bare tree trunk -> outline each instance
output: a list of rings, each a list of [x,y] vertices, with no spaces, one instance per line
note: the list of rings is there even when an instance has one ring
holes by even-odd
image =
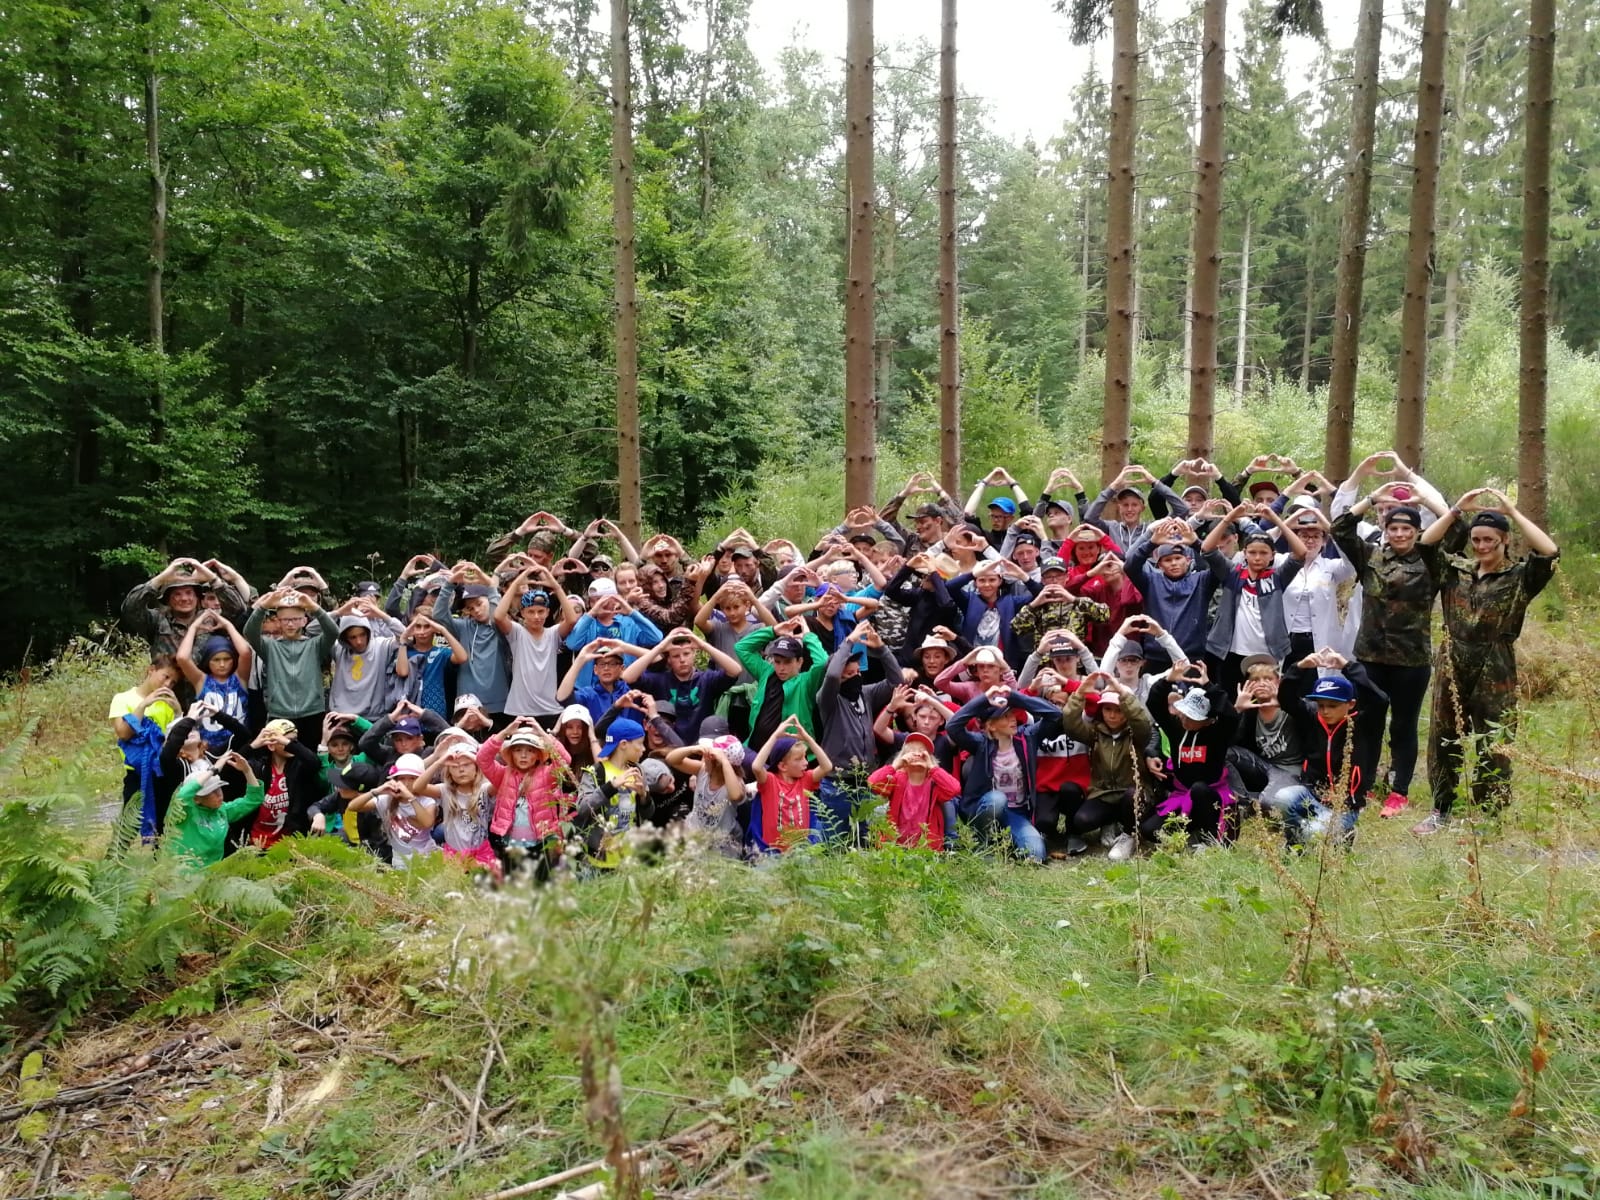
[[[849,211],[845,324],[846,390],[845,421],[845,487],[847,508],[875,503],[876,434],[874,388],[874,189],[873,0],[849,0],[846,78],[846,177]]]
[[[1382,0],[1362,0],[1357,27],[1352,104],[1352,126],[1344,173],[1344,196],[1335,296],[1331,370],[1323,472],[1332,481],[1342,480],[1350,471],[1366,245],[1369,226],[1371,181],[1383,16]]]
[[[1236,334],[1236,348],[1233,391],[1236,398],[1242,399],[1245,391],[1248,357],[1248,320],[1250,297],[1250,274],[1252,227],[1252,215],[1247,211],[1242,242],[1239,302],[1239,310]]]
[[[1523,226],[1520,327],[1518,508],[1541,528],[1548,522],[1548,480],[1546,434],[1547,361],[1549,282],[1548,244],[1549,236],[1551,135],[1554,103],[1553,80],[1556,38],[1554,0],[1530,0],[1528,51],[1528,75],[1523,178]]]
[[[1136,313],[1134,257],[1135,138],[1137,114],[1138,76],[1137,0],[1112,0],[1113,58],[1108,146],[1105,368],[1101,457],[1102,483],[1109,483],[1127,463],[1131,439],[1131,391]]]
[[[1416,467],[1422,463],[1426,407],[1428,346],[1436,233],[1436,211],[1443,116],[1445,61],[1450,0],[1426,0],[1423,19],[1407,263],[1402,311],[1401,354],[1398,377],[1394,448],[1405,462]]]
[[[637,544],[640,538],[642,522],[641,463],[638,394],[637,333],[638,309],[635,270],[634,172],[632,118],[629,0],[611,0],[612,165],[617,443],[618,522],[626,535]]]
[[[1137,250],[1142,235],[1143,197],[1136,184],[1134,194],[1133,220],[1132,224],[1134,253],[1132,293],[1133,299],[1130,340],[1132,358],[1136,359],[1142,336],[1142,278]]]
[[[146,27],[147,40],[143,108],[146,144],[146,163],[150,194],[149,247],[147,266],[147,323],[149,344],[158,354],[165,350],[163,289],[167,230],[166,169],[161,161],[159,91],[156,42],[152,8],[147,4],[140,8],[140,24]],[[156,419],[156,438],[160,441],[163,401],[159,380],[152,397]]]
[[[1300,360],[1299,384],[1302,391],[1309,392],[1311,387],[1310,373],[1314,338],[1316,241],[1313,230],[1308,230],[1305,265],[1306,280]]]
[[[1214,409],[1217,369],[1218,313],[1220,301],[1220,233],[1224,136],[1226,0],[1205,0],[1203,15],[1200,114],[1193,213],[1191,296],[1192,306],[1187,340],[1190,349],[1189,370],[1188,456],[1209,459],[1212,455]]]
[[[1086,188],[1080,198],[1081,225],[1080,262],[1081,307],[1078,334],[1078,369],[1080,373],[1088,355],[1090,314],[1089,307],[1090,279],[1090,251],[1088,195]]]
[[[696,133],[699,155],[700,217],[703,222],[709,219],[712,197],[711,142],[707,110],[710,84],[717,46],[717,0],[707,0],[705,60],[702,65],[696,126]]]
[[[942,0],[942,21],[940,67],[939,154],[939,209],[940,233],[939,293],[940,307],[940,478],[943,487],[952,495],[959,491],[961,458],[960,413],[959,312],[956,213],[956,175],[957,91],[956,68],[957,0]]]

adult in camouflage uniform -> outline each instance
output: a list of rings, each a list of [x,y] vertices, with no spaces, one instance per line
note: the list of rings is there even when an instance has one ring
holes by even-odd
[[[1474,741],[1478,765],[1470,786],[1473,804],[1490,811],[1503,807],[1510,799],[1511,764],[1504,748],[1516,732],[1517,678],[1514,644],[1521,631],[1528,606],[1552,579],[1559,551],[1554,541],[1493,488],[1469,492],[1418,540],[1436,545],[1470,511],[1469,558],[1444,555],[1441,597],[1445,634],[1436,656],[1439,669],[1433,700],[1428,772],[1435,810],[1412,830],[1419,835],[1434,833],[1446,824],[1457,793],[1466,741]],[[1509,557],[1511,526],[1517,526],[1531,549],[1527,559]]]
[[[1389,728],[1391,783],[1380,815],[1391,818],[1405,808],[1418,756],[1420,718],[1432,671],[1431,620],[1434,598],[1444,580],[1444,558],[1447,552],[1458,552],[1466,545],[1463,531],[1456,526],[1446,542],[1421,540],[1422,513],[1415,506],[1394,506],[1383,518],[1383,541],[1376,546],[1362,538],[1359,524],[1369,510],[1385,505],[1395,484],[1381,485],[1336,518],[1331,529],[1336,546],[1355,568],[1362,591],[1361,620],[1353,655],[1365,667],[1377,690],[1389,697],[1387,704],[1368,704],[1362,714],[1375,745],[1381,745],[1386,720]],[[1416,492],[1439,518],[1447,513],[1443,502],[1421,489]]]

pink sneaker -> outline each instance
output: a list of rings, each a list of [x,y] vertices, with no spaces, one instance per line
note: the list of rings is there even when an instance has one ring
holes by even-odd
[[[1380,816],[1385,819],[1397,816],[1407,807],[1408,801],[1407,797],[1396,792],[1391,791],[1384,801]]]

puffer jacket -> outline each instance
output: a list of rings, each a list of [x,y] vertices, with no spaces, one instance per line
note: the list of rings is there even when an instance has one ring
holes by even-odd
[[[494,789],[494,802],[489,828],[492,835],[503,836],[513,827],[518,794],[527,796],[530,823],[541,838],[559,830],[568,808],[567,799],[559,786],[559,776],[570,764],[570,754],[556,741],[553,747],[556,758],[552,760],[548,751],[532,769],[526,772],[515,770],[499,759],[504,735],[496,734],[483,743],[476,755],[477,765]]]

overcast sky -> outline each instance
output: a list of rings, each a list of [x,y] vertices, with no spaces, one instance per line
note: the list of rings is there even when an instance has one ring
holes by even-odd
[[[1091,53],[1099,54],[1102,67],[1110,60],[1106,47],[1080,48],[1070,43],[1068,18],[1054,13],[1051,0],[961,0],[958,10],[958,78],[961,91],[986,101],[995,130],[1018,141],[1030,135],[1041,145],[1057,134],[1068,110],[1071,88],[1086,68]],[[785,45],[798,44],[811,47],[842,64],[846,38],[846,0],[799,3],[794,0],[752,0],[749,44],[763,65],[772,68]],[[937,46],[940,36],[940,0],[875,0],[875,38],[880,45],[923,38]],[[1359,0],[1323,0],[1330,45],[1343,48],[1352,42]],[[1302,39],[1290,39],[1290,70],[1304,73],[1313,55]],[[1192,5],[1183,0],[1156,0],[1155,8],[1163,20],[1174,19]],[[1241,2],[1230,4],[1230,50],[1241,39],[1237,24]]]

